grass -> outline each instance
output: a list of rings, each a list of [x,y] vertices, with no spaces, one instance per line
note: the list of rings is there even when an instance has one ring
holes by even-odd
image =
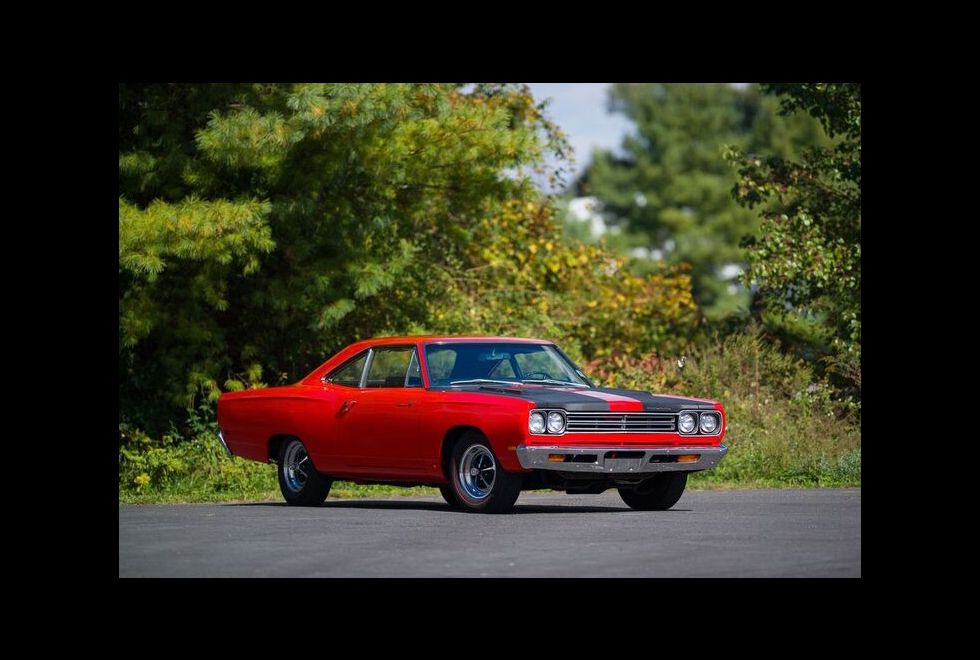
[[[119,502],[125,504],[199,503],[208,502],[263,501],[282,501],[282,496],[275,478],[275,472],[273,466],[266,466],[272,477],[268,480],[272,483],[268,488],[218,491],[206,488],[195,490],[184,488],[149,490],[145,492],[133,492],[120,490]],[[335,481],[329,494],[331,498],[346,499],[401,496],[438,496],[439,492],[436,488],[422,487],[407,488],[381,485],[362,485],[341,481]]]
[[[282,502],[282,496],[277,485],[273,489],[217,492],[209,489],[194,491],[186,489],[156,490],[139,493],[120,491],[119,504],[175,504],[221,502]],[[715,479],[704,479],[704,473],[690,476],[687,491],[739,490],[779,488],[818,487],[860,487],[860,480],[847,479],[835,482],[828,481],[791,483],[775,479],[754,479],[746,481],[730,481]],[[339,481],[332,486],[329,497],[339,499],[439,496],[438,489],[427,487],[400,487],[380,485],[362,485]],[[541,494],[553,491],[533,491]]]
[[[750,476],[753,470],[758,470],[759,450],[742,453],[733,448],[718,468],[691,475],[688,482],[688,490],[702,490],[807,487],[847,487],[860,486],[860,448],[839,457],[836,461],[825,459],[795,462],[774,473],[763,471],[763,476]],[[158,487],[129,488],[120,486],[119,502],[125,504],[142,504],[253,501],[282,501],[274,466],[219,455],[219,459],[235,467],[218,468],[224,475],[224,479],[212,479],[189,476],[173,479]],[[402,496],[439,496],[438,489],[426,487],[401,487],[382,485],[362,485],[344,481],[335,481],[329,497],[343,499]],[[239,478],[228,478],[237,473]]]
[[[170,504],[224,502],[279,502],[283,499],[277,485],[272,489],[216,492],[208,489],[194,491],[186,489],[154,490],[143,493],[120,491],[119,504]],[[704,473],[689,477],[687,491],[733,490],[806,487],[860,487],[860,480],[844,480],[837,482],[806,483],[792,484],[777,479],[755,479],[748,481],[729,481],[703,478]],[[438,489],[427,487],[400,487],[380,485],[362,485],[339,481],[332,486],[329,497],[339,499],[439,496]],[[533,491],[543,493],[552,491]]]

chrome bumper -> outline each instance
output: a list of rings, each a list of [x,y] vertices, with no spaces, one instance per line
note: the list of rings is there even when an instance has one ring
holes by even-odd
[[[630,473],[647,473],[671,471],[698,471],[716,466],[729,450],[725,445],[709,447],[616,447],[536,446],[518,445],[517,450],[518,461],[526,469],[534,469],[569,472],[619,474]],[[690,462],[677,462],[672,457],[699,455],[697,459]],[[564,455],[564,460],[552,460],[551,455]]]
[[[229,456],[233,455],[226,443],[223,437],[223,434],[220,430],[217,436],[222,446]]]

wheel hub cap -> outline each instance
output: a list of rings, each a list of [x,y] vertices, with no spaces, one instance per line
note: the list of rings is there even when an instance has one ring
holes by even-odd
[[[288,488],[293,492],[298,492],[302,490],[309,476],[307,472],[310,468],[309,457],[304,447],[298,442],[294,442],[287,450],[284,458],[282,467],[284,479]]]
[[[461,457],[458,474],[460,484],[467,495],[472,499],[481,500],[489,496],[493,489],[496,471],[496,464],[493,456],[489,449],[481,445],[472,445]]]

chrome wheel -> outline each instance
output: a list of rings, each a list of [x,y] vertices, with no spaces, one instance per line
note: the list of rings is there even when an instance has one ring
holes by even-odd
[[[309,477],[307,470],[311,470],[311,465],[309,461],[309,457],[303,445],[299,442],[293,442],[286,450],[282,466],[283,473],[286,485],[292,492],[301,492]]]
[[[486,446],[475,444],[466,450],[459,462],[458,478],[460,483],[467,495],[475,500],[482,500],[489,496],[493,488],[496,475],[496,465],[493,455]]]

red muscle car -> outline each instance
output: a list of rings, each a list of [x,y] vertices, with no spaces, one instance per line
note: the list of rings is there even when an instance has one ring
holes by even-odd
[[[504,512],[511,508],[522,490],[548,488],[573,493],[598,493],[616,487],[627,506],[642,510],[665,510],[676,504],[685,489],[687,473],[714,467],[724,457],[725,413],[720,402],[598,387],[559,349],[549,341],[498,337],[426,337],[373,338],[348,346],[294,385],[225,393],[218,399],[219,440],[230,454],[277,465],[280,488],[287,504],[317,506],[325,500],[333,480],[438,487],[449,505],[473,512]]]

